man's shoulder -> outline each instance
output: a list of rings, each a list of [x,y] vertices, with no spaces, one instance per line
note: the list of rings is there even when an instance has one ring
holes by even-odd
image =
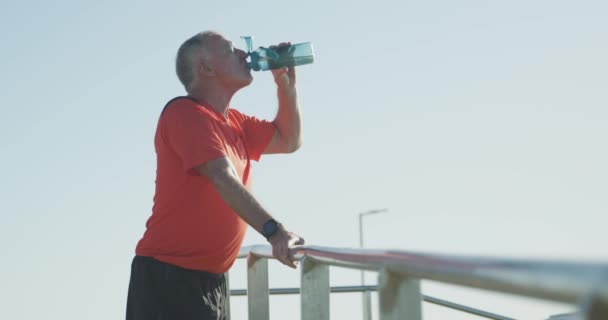
[[[234,120],[235,120],[239,123],[242,123],[247,119],[251,118],[251,116],[249,116],[232,107],[229,110],[229,117]]]
[[[241,112],[237,109],[233,107],[230,107],[229,110],[229,115],[237,117],[246,117],[248,116]]]
[[[163,108],[161,112],[161,116],[169,112],[171,113],[175,113],[175,111],[180,111],[182,107],[186,106],[184,107],[196,108],[198,104],[197,101],[189,97],[185,96],[178,96],[168,101]]]

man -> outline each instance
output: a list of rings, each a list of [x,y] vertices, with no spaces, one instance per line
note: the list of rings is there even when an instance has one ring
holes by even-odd
[[[247,53],[233,47],[232,43],[216,32],[201,32],[186,41],[179,48],[176,60],[177,76],[187,90],[187,96],[173,99],[166,105],[159,118],[155,139],[157,158],[156,189],[152,214],[146,225],[146,232],[138,244],[132,266],[127,305],[127,320],[149,320],[224,319],[227,290],[223,273],[227,272],[237,257],[248,224],[267,238],[273,249],[273,255],[282,263],[293,268],[297,267],[289,253],[289,247],[305,243],[302,238],[288,231],[265,210],[250,192],[251,180],[251,160],[259,160],[262,154],[289,153],[296,151],[301,145],[300,118],[295,85],[295,68],[272,70],[277,89],[279,109],[275,119],[271,122],[244,115],[230,107],[230,102],[235,93],[252,82],[252,76],[246,62]]]

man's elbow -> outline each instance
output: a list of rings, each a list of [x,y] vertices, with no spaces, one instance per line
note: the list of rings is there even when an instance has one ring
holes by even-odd
[[[300,149],[300,148],[302,145],[302,140],[300,139],[296,139],[298,140],[294,142],[289,144],[287,149],[286,152],[286,153],[290,154],[295,152]]]

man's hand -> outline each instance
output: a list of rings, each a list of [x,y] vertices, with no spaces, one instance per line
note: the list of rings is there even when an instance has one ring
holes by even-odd
[[[284,68],[275,69],[271,70],[274,77],[274,80],[278,87],[284,88],[293,87],[295,86],[296,79],[295,72],[295,67],[282,67]],[[274,50],[278,48],[288,46],[292,44],[289,42],[285,42],[278,45],[269,47]]]
[[[277,232],[272,236],[268,240],[272,246],[273,252],[273,256],[282,263],[290,267],[295,269],[297,266],[294,260],[293,256],[290,255],[289,250],[292,247],[296,245],[304,245],[305,241],[304,239],[294,233],[285,230],[283,226],[279,224]]]

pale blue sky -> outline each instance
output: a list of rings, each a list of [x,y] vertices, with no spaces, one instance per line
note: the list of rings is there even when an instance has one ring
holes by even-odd
[[[243,48],[239,35],[254,35],[257,45],[310,41],[315,45],[317,62],[297,70],[304,125],[304,147],[295,155],[267,157],[254,166],[256,195],[276,217],[313,244],[342,247],[358,246],[357,213],[371,208],[388,207],[391,213],[365,218],[366,243],[369,247],[466,254],[607,261],[608,164],[608,3],[604,1],[327,1],[289,2],[115,1],[5,1],[0,4],[0,96],[3,102],[0,129],[2,184],[0,239],[4,249],[0,273],[1,319],[123,319],[130,261],[151,209],[155,174],[153,136],[159,112],[167,100],[184,93],[174,73],[173,59],[178,46],[188,37],[201,30],[217,29]],[[426,283],[425,293],[524,319],[539,319],[568,307]],[[236,96],[232,105],[249,114],[271,119],[276,109],[274,85],[269,73],[256,73],[254,83]],[[332,313],[336,319],[360,319],[359,295],[332,296]],[[299,309],[297,297],[272,298],[272,319],[298,318],[287,314]],[[297,286],[299,272],[271,265],[271,286]],[[475,319],[466,315],[425,305],[426,319]],[[332,284],[351,285],[359,282],[358,272],[332,268]],[[245,264],[239,261],[231,273],[233,287],[245,287]],[[246,311],[242,299],[233,300],[233,313],[241,319]],[[245,244],[263,243],[263,238],[250,230]]]

